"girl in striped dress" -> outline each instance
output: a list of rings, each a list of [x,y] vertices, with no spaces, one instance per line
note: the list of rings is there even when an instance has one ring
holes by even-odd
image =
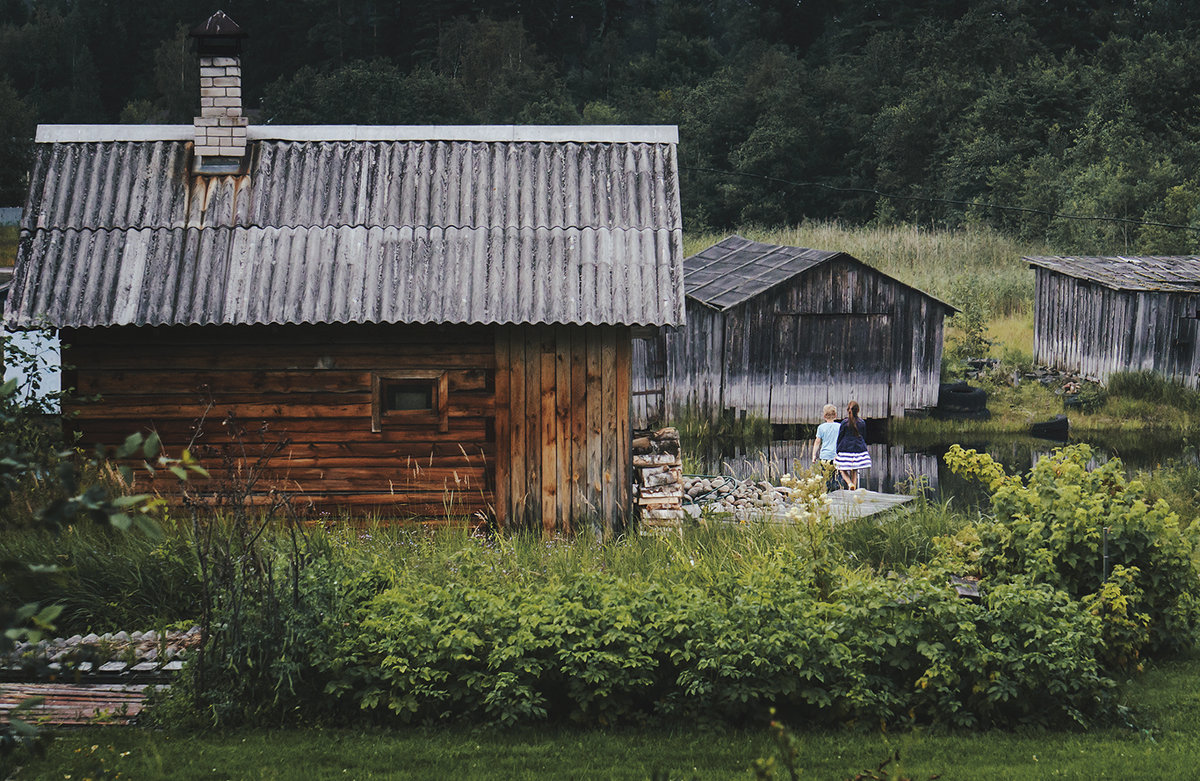
[[[847,416],[840,424],[834,461],[834,465],[839,471],[849,490],[858,490],[858,471],[871,467],[871,460],[865,440],[866,426],[865,422],[860,416],[859,402],[851,400],[847,408]]]

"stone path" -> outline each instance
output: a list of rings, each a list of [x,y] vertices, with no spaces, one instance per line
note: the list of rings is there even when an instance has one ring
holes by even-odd
[[[694,517],[699,517],[703,510],[739,522],[759,521],[764,522],[787,523],[787,512],[790,506],[786,490],[765,481],[741,480],[729,477],[684,476],[685,501],[691,501],[683,507]],[[895,509],[915,499],[912,495],[892,494],[862,489],[856,491],[840,490],[829,493],[832,521],[836,523],[874,515]]]

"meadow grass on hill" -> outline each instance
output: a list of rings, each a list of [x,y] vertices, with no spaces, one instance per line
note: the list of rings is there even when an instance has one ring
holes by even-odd
[[[960,306],[968,295],[979,295],[993,316],[1007,316],[1028,311],[1033,298],[1033,273],[1021,260],[1023,256],[1052,254],[1045,246],[1023,243],[986,228],[971,227],[960,230],[937,230],[914,225],[852,227],[833,222],[807,222],[794,227],[773,229],[749,227],[727,232],[690,234],[684,237],[684,256],[690,256],[734,233],[756,241],[847,253],[875,268],[955,306]]]

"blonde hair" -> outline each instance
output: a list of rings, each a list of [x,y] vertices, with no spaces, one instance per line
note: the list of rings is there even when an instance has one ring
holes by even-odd
[[[823,408],[823,419],[831,421],[836,419],[838,410],[833,404],[826,404]]]

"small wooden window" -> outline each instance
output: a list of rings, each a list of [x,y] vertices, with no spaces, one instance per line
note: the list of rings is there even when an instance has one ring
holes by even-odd
[[[372,408],[372,432],[380,432],[389,420],[398,423],[428,423],[436,425],[441,432],[448,432],[448,411],[447,406],[448,386],[446,372],[441,370],[414,370],[401,372],[375,373],[373,377]]]

